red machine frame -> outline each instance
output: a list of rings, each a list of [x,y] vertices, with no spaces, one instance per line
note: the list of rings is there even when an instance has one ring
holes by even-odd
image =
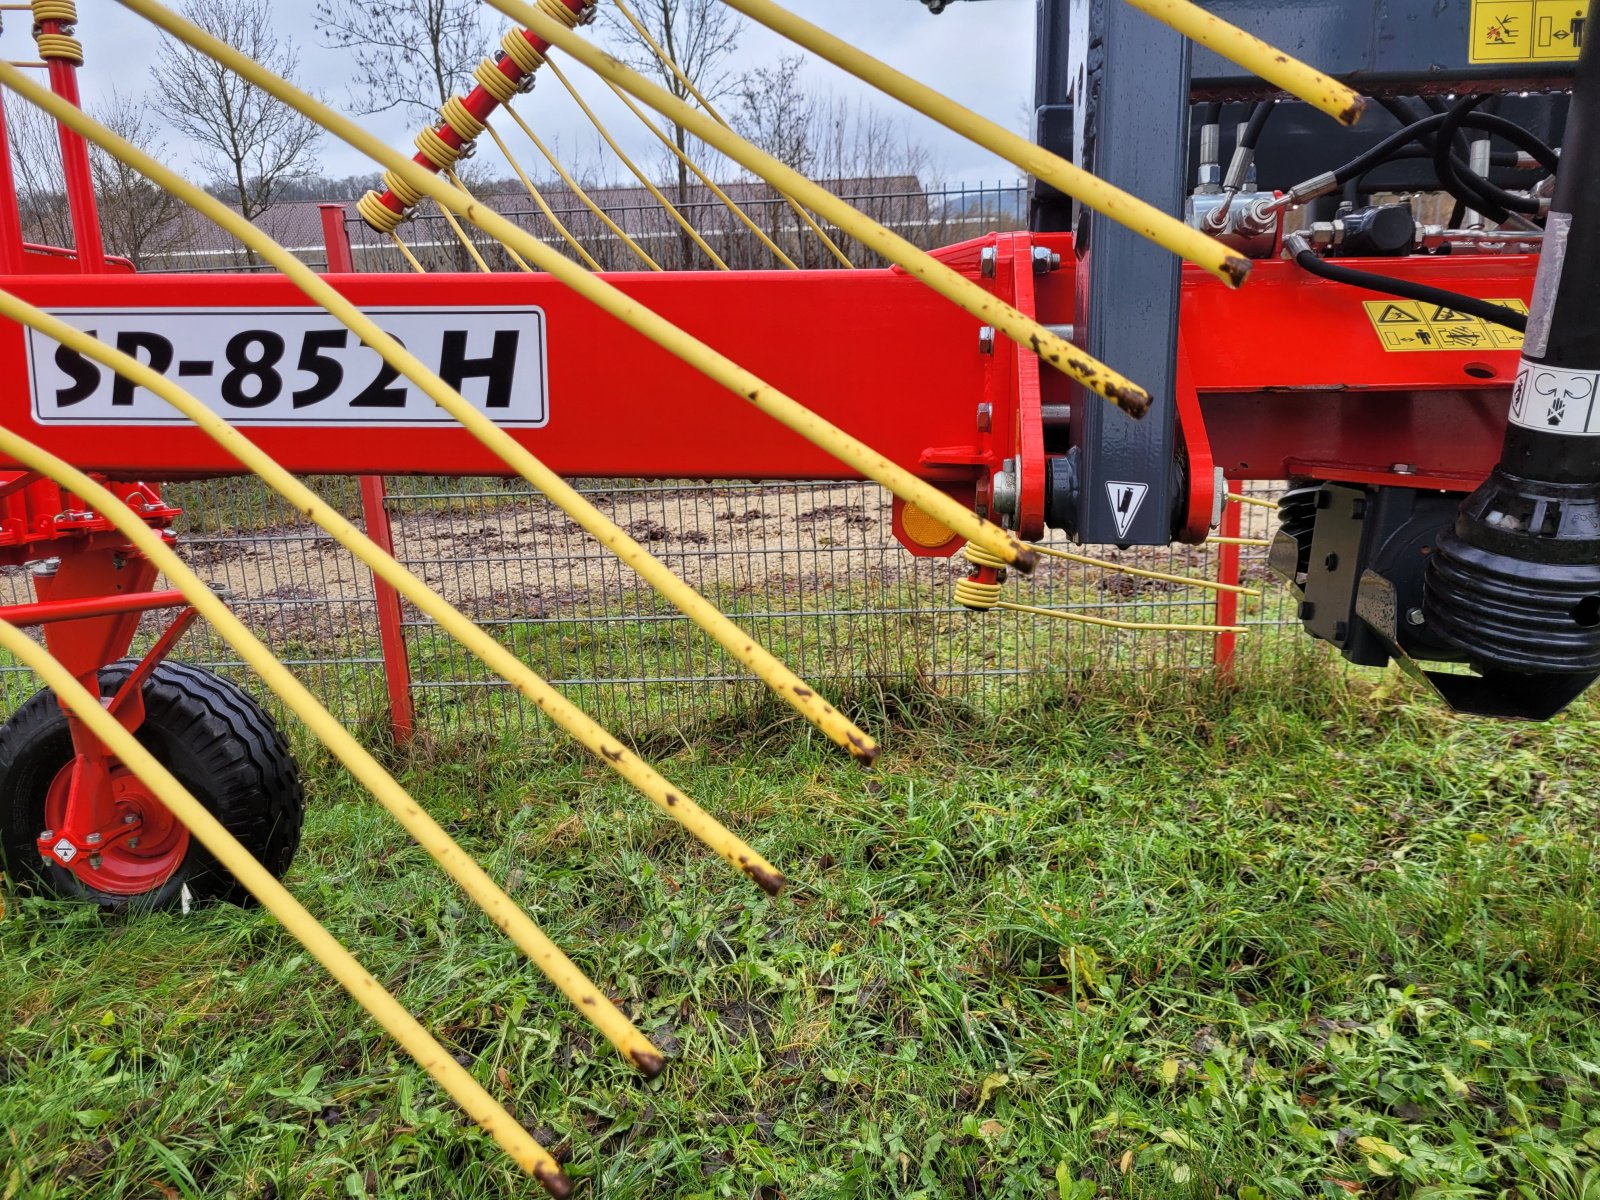
[[[1243,290],[1230,291],[1198,269],[1185,268],[1176,408],[1190,489],[1180,539],[1203,542],[1219,508],[1214,465],[1230,480],[1308,476],[1326,480],[1469,491],[1497,459],[1519,353],[1514,347],[1417,353],[1387,351],[1362,305],[1377,295],[1313,278],[1288,261],[1262,261]],[[923,478],[967,503],[987,508],[993,479],[1009,459],[1016,464],[1018,533],[1032,539],[1045,532],[1046,408],[1101,401],[1075,396],[1066,380],[899,270],[613,274],[610,281]],[[331,275],[358,306],[538,306],[548,329],[548,424],[512,434],[562,475],[787,479],[852,479],[840,463],[543,275],[352,275],[341,207],[324,209]],[[0,608],[0,619],[43,627],[47,646],[93,691],[102,668],[126,655],[144,612],[179,611],[107,704],[129,730],[143,722],[140,687],[195,618],[179,593],[154,590],[156,570],[101,517],[51,483],[1,460],[0,560],[5,565],[33,564],[37,603]],[[257,276],[138,276],[102,251],[84,142],[61,130],[77,252],[24,246],[8,147],[0,126],[0,286],[45,309],[312,307],[287,280]],[[188,836],[86,730],[72,721],[75,758],[50,787],[40,853],[100,892],[136,896],[183,858]],[[196,428],[38,424],[25,387],[10,387],[0,399],[0,422],[105,480],[155,528],[167,531],[179,515],[147,482],[239,473],[240,467]],[[497,474],[505,466],[460,428],[256,428],[251,437],[293,472],[309,474]],[[1067,236],[1003,233],[945,249],[938,257],[1043,324],[1074,323],[1074,246]],[[1369,261],[1375,272],[1482,297],[1530,299],[1536,258],[1501,254]],[[0,325],[0,377],[30,377],[23,329]],[[960,542],[911,531],[897,502],[894,531],[912,553],[950,555]],[[75,66],[51,60],[52,87],[76,103]],[[385,640],[399,639],[398,604],[390,604]],[[382,520],[381,494],[372,490],[368,512]],[[406,680],[390,681],[398,715]]]

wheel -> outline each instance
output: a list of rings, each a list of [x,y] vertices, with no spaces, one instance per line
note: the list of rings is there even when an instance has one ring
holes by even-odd
[[[249,904],[249,894],[120,763],[113,768],[112,784],[118,807],[138,814],[142,822],[137,843],[113,842],[105,848],[92,888],[62,866],[42,859],[35,844],[40,832],[63,824],[74,753],[68,724],[49,689],[33,694],[0,729],[0,857],[12,879],[58,897],[91,901],[108,908],[155,909],[218,901]],[[212,673],[185,665],[163,662],[142,687],[146,718],[135,735],[275,877],[286,872],[299,842],[305,803],[297,766],[278,727],[253,699],[232,683]],[[112,696],[136,664],[125,659],[100,671],[100,691]]]

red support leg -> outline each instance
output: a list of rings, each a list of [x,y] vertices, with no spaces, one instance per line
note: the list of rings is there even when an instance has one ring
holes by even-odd
[[[1234,679],[1238,634],[1224,632],[1215,635],[1214,664],[1218,676],[1227,683]],[[1217,582],[1238,587],[1240,581],[1240,546],[1232,544],[1220,544],[1218,548]],[[1216,603],[1216,623],[1221,626],[1233,626],[1238,618],[1239,595],[1235,592],[1218,592]],[[1235,502],[1224,502],[1221,530],[1223,537],[1240,537],[1242,506]]]
[[[402,623],[399,594],[393,586],[374,575],[374,596],[378,614],[380,639],[391,711],[391,725],[396,745],[408,744],[414,732],[414,712],[411,698],[409,662]],[[367,535],[386,553],[393,555],[394,549],[392,532],[386,508],[384,480],[381,476],[361,476],[360,488]]]

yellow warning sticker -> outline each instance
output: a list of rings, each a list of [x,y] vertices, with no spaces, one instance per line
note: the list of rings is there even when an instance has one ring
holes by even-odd
[[[1520,350],[1523,346],[1523,333],[1433,303],[1395,299],[1363,302],[1363,306],[1385,350],[1391,352],[1498,350]],[[1528,314],[1527,303],[1514,298],[1489,301]]]
[[[1545,61],[1573,61],[1578,58],[1585,32],[1588,0],[1472,0],[1469,57],[1470,63],[1521,63]]]

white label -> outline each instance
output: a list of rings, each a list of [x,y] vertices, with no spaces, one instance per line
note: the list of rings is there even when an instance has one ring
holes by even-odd
[[[1150,489],[1146,483],[1107,481],[1106,487],[1110,501],[1114,523],[1119,537],[1126,537]]]
[[[332,316],[318,309],[57,309],[51,314],[133,357],[183,386],[207,407],[236,425],[397,427],[455,425],[455,419],[387,365]],[[547,422],[544,314],[535,307],[481,307],[461,309],[374,308],[365,311],[382,327],[499,425],[542,428]],[[120,378],[113,371],[30,329],[27,342],[32,410],[38,423],[77,425],[188,424],[187,418],[155,395]]]
[[[1600,388],[1600,371],[1571,370],[1523,360],[1513,389],[1509,418],[1511,423],[1525,428],[1572,436],[1600,436],[1600,404],[1596,401]]]
[[[63,836],[52,848],[52,852],[61,863],[68,864],[76,857],[78,851],[71,841]]]

